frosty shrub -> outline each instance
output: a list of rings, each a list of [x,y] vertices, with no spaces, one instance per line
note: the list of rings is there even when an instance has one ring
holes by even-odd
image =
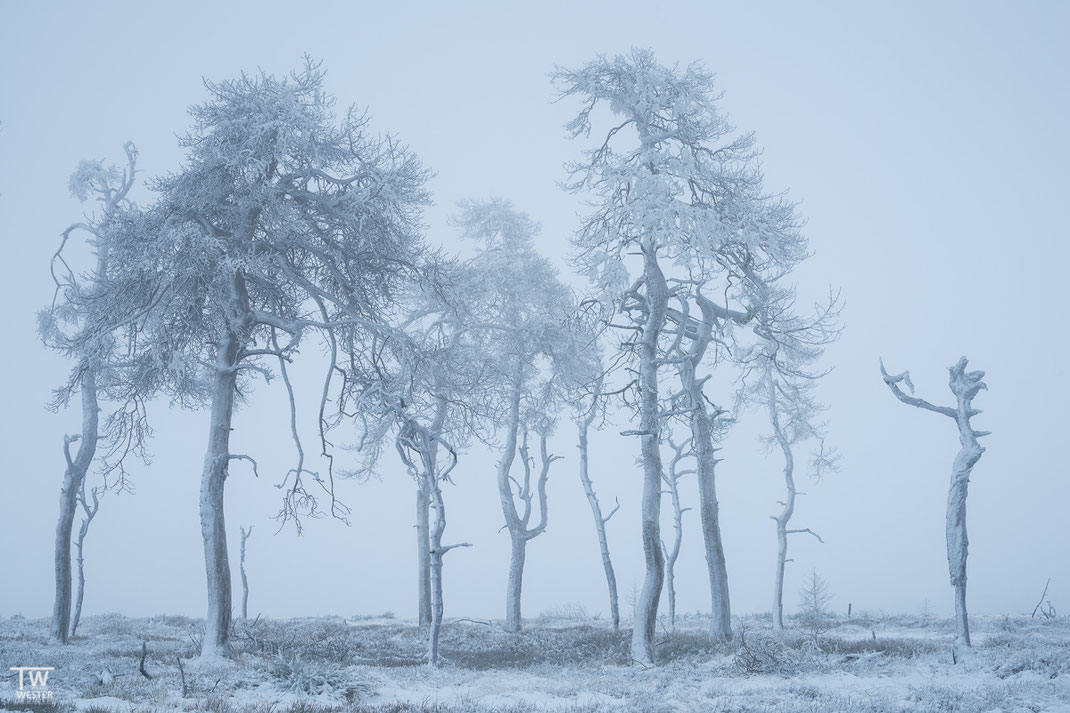
[[[310,661],[295,653],[280,653],[275,658],[271,672],[283,690],[295,693],[303,693],[314,696],[324,695],[352,700],[360,695],[370,693],[368,685],[356,680],[346,667],[331,661]]]

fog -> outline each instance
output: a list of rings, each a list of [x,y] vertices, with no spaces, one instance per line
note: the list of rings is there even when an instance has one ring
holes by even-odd
[[[190,3],[179,6],[8,3],[0,17],[0,234],[4,242],[0,287],[8,327],[3,351],[0,615],[47,616],[53,604],[52,546],[63,461],[62,437],[79,429],[77,412],[49,413],[43,406],[70,366],[40,345],[35,315],[52,297],[49,263],[63,229],[88,210],[67,194],[67,177],[83,157],[121,163],[123,141],[137,143],[143,179],[180,168],[176,136],[188,128],[187,106],[205,100],[202,78],[227,79],[243,71],[285,73],[299,66],[305,52],[324,62],[327,86],[340,102],[369,108],[374,130],[397,133],[433,171],[434,206],[425,215],[429,243],[460,249],[448,218],[463,197],[506,197],[543,224],[539,247],[578,291],[585,283],[568,269],[569,239],[584,204],[558,186],[579,149],[561,127],[577,110],[568,100],[556,104],[547,72],[634,47],[650,47],[663,63],[701,61],[713,74],[734,125],[757,134],[767,186],[800,201],[813,256],[796,274],[801,295],[818,300],[830,286],[843,291],[845,332],[822,362],[834,369],[819,387],[843,469],[817,483],[798,477],[802,492],[793,524],[822,534],[793,540],[785,594],[789,612],[803,576],[814,568],[831,583],[834,609],[951,612],[943,523],[949,473],[959,442],[952,422],[896,403],[880,377],[878,358],[894,373],[908,368],[921,397],[948,403],[947,368],[965,354],[990,387],[975,400],[987,451],[974,471],[969,503],[971,612],[1028,613],[1050,576],[1049,599],[1065,608],[1070,586],[1065,510],[1070,494],[1065,452],[1070,248],[1070,139],[1067,132],[1070,6],[1054,3],[1021,9],[992,3],[799,4],[499,3],[277,5]],[[235,462],[227,486],[227,519],[235,574],[239,526],[256,525],[249,547],[250,613],[278,616],[393,613],[416,616],[412,480],[392,458],[384,460],[378,480],[339,483],[339,496],[352,510],[348,525],[328,517],[278,529],[279,481],[294,459],[284,390],[260,383],[235,422],[234,450],[257,457],[260,477]],[[185,412],[161,400],[150,404],[152,465],[132,468],[136,493],[106,497],[86,543],[86,613],[204,615],[204,566],[198,516],[198,494],[208,412]],[[722,446],[718,490],[734,611],[768,610],[777,548],[772,520],[783,485],[780,460],[759,444],[762,415],[747,414]],[[578,480],[574,429],[565,418],[553,440],[549,528],[528,549],[524,608],[528,617],[575,603],[606,616],[604,582],[588,507]],[[445,576],[447,616],[502,618],[509,548],[494,481],[495,454],[477,445],[462,461],[445,493],[450,507],[449,540],[474,544],[450,554]],[[622,504],[608,528],[626,618],[643,573],[638,504],[641,482],[637,440],[617,435],[627,427],[619,417],[591,441],[592,476],[603,503]],[[709,600],[697,514],[689,513],[676,577],[680,611],[708,610]],[[295,374],[303,423],[314,429],[319,351],[310,343]],[[135,198],[148,203],[152,194],[140,184]],[[694,481],[685,481],[685,498],[694,500]],[[731,384],[715,400],[731,402]]]

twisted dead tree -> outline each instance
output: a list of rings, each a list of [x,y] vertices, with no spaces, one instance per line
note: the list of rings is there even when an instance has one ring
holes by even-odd
[[[983,371],[966,372],[967,358],[963,357],[949,369],[949,387],[957,400],[954,406],[938,406],[913,395],[914,387],[907,371],[894,375],[888,375],[882,360],[880,366],[883,379],[895,397],[905,404],[946,416],[954,420],[958,429],[961,448],[953,461],[946,513],[946,537],[950,579],[954,592],[955,604],[956,646],[970,647],[970,641],[966,597],[968,543],[966,523],[966,509],[969,479],[973,469],[985,450],[977,440],[991,432],[974,430],[970,419],[982,412],[972,407],[972,401],[981,390],[986,390]],[[907,387],[909,395],[900,388],[901,384]]]

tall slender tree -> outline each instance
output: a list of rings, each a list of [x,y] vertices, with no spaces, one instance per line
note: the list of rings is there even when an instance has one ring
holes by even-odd
[[[135,183],[137,150],[131,142],[125,143],[126,166],[122,169],[96,161],[82,161],[69,180],[70,193],[83,202],[93,198],[101,207],[97,215],[67,227],[52,261],[51,271],[56,290],[51,305],[39,314],[39,330],[44,344],[77,362],[64,385],[57,389],[49,406],[54,412],[66,407],[76,398],[80,400],[82,423],[80,433],[63,436],[63,452],[66,465],[61,488],[54,546],[55,595],[50,638],[66,644],[71,633],[72,585],[71,550],[73,523],[89,470],[96,460],[103,476],[103,488],[126,488],[125,459],[131,452],[145,456],[144,445],[149,433],[139,375],[126,366],[131,336],[130,330],[100,328],[101,314],[99,303],[103,283],[107,281],[115,268],[108,246],[110,237],[138,212],[128,196]],[[70,255],[78,236],[83,236],[95,262],[92,270],[78,271]],[[83,577],[81,547],[85,533],[79,533],[79,574]],[[106,408],[111,409],[102,420],[101,412]],[[71,446],[77,443],[77,451],[72,455]]]
[[[838,469],[838,455],[825,447],[826,425],[821,417],[825,407],[817,399],[815,393],[820,379],[829,372],[815,367],[826,348],[838,338],[842,330],[839,320],[841,306],[838,296],[832,294],[827,301],[816,306],[813,316],[805,317],[795,313],[795,290],[774,285],[766,293],[753,326],[756,342],[743,350],[740,359],[744,366],[738,403],[760,407],[767,416],[769,431],[762,437],[766,447],[780,449],[784,462],[783,472],[785,493],[780,512],[773,517],[778,542],[771,612],[774,631],[783,631],[783,594],[789,535],[808,534],[824,542],[812,528],[790,528],[799,492],[796,485],[796,448],[808,442],[816,443],[810,459],[810,475],[816,482],[825,472]]]
[[[574,236],[575,264],[592,280],[597,297],[623,318],[609,324],[624,333],[618,359],[635,375],[625,392],[635,427],[624,432],[639,437],[643,482],[641,525],[646,576],[637,603],[632,643],[632,658],[643,664],[653,663],[656,616],[664,575],[659,519],[662,461],[659,446],[665,416],[678,414],[689,421],[695,441],[700,507],[711,589],[711,635],[718,641],[731,637],[726,570],[720,538],[714,480],[716,418],[702,389],[707,379],[699,373],[704,359],[717,361],[709,350],[733,324],[750,320],[762,284],[786,272],[807,254],[792,204],[764,191],[750,134],[737,134],[718,109],[710,75],[696,64],[683,68],[662,66],[649,51],[633,50],[628,56],[602,57],[576,70],[558,70],[553,76],[563,97],[578,97],[584,105],[567,127],[574,138],[590,136],[599,105],[614,116],[581,161],[569,165],[571,190],[594,193],[595,205]],[[660,394],[664,369],[676,366],[683,391],[666,400]],[[687,398],[679,407],[663,408],[663,400],[679,401],[681,395]]]
[[[620,503],[618,498],[608,513],[604,514],[590,474],[589,455],[589,431],[603,409],[605,399],[601,392],[603,383],[601,361],[592,364],[595,375],[591,392],[585,399],[579,396],[573,401],[576,405],[575,420],[578,429],[579,469],[580,480],[591,510],[607,587],[610,616],[614,631],[619,630],[620,622],[618,591],[615,571],[612,563],[606,530],[606,525],[619,509]]]
[[[533,244],[540,228],[529,216],[514,209],[507,201],[464,202],[455,221],[466,238],[476,241],[478,248],[472,264],[492,291],[483,315],[488,348],[495,356],[502,379],[492,387],[500,408],[493,418],[501,447],[496,479],[504,518],[512,545],[506,591],[505,630],[515,632],[522,628],[521,602],[524,570],[528,543],[546,530],[548,519],[547,483],[551,465],[558,457],[547,452],[548,439],[554,429],[558,405],[567,388],[570,370],[580,351],[580,336],[570,329],[576,309],[569,291],[560,281],[550,263],[536,252]],[[527,447],[530,432],[539,437],[539,474],[532,483],[533,460]],[[521,481],[512,475],[518,454],[523,475]],[[531,523],[531,516],[537,509],[539,518],[537,524]]]

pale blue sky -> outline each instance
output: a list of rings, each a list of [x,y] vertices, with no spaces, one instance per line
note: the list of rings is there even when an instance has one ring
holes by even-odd
[[[741,129],[756,130],[769,186],[800,199],[815,256],[799,274],[800,291],[817,296],[829,283],[844,289],[847,331],[828,357],[837,367],[822,391],[845,468],[801,498],[795,523],[820,531],[826,541],[794,540],[786,600],[792,610],[801,573],[815,566],[831,583],[835,607],[893,611],[950,610],[942,524],[948,474],[957,443],[953,423],[895,402],[880,380],[876,359],[882,354],[891,370],[910,369],[921,396],[948,401],[945,368],[964,354],[988,374],[978,425],[994,432],[973,478],[970,499],[970,604],[975,613],[1028,611],[1050,575],[1052,600],[1065,609],[1070,590],[1064,505],[1070,498],[1065,451],[1067,402],[1070,140],[1067,133],[1070,5],[1063,3],[554,3],[318,3],[308,6],[262,3],[39,3],[0,4],[0,237],[4,242],[0,294],[10,326],[3,355],[0,614],[46,615],[52,607],[51,546],[62,467],[61,434],[77,429],[77,414],[49,415],[41,406],[66,367],[36,340],[34,312],[50,298],[48,261],[61,231],[84,210],[66,194],[66,177],[81,158],[120,160],[123,141],[137,142],[145,177],[175,168],[181,160],[174,136],[187,128],[186,106],[204,99],[201,76],[223,79],[245,70],[288,71],[308,52],[326,63],[328,88],[345,104],[369,106],[377,129],[396,132],[436,171],[428,240],[453,244],[445,219],[458,199],[493,194],[509,198],[544,224],[542,250],[563,265],[579,202],[558,189],[562,162],[577,155],[561,127],[574,107],[553,103],[546,72],[638,46],[651,47],[663,62],[699,60],[715,73],[725,109]],[[314,521],[300,540],[289,531],[272,538],[277,492],[269,483],[289,466],[283,394],[264,387],[237,420],[236,447],[259,456],[261,481],[237,468],[228,486],[228,525],[258,524],[250,549],[251,610],[271,615],[394,612],[413,616],[412,487],[399,468],[386,468],[382,483],[342,485],[343,498],[354,508],[352,527]],[[87,544],[87,612],[202,614],[205,600],[196,498],[208,414],[171,412],[163,402],[154,406],[153,466],[136,470],[138,494],[105,501]],[[735,609],[756,612],[769,606],[775,550],[773,523],[780,464],[759,451],[754,418],[745,420],[725,446],[718,484]],[[447,539],[477,546],[450,554],[447,571],[447,615],[502,616],[508,551],[493,479],[494,456],[478,449],[463,460],[447,496],[451,515]],[[577,476],[571,428],[563,427],[553,449],[568,457],[552,471],[550,528],[529,547],[525,614],[572,602],[606,611],[597,548]],[[597,439],[592,457],[597,489],[623,503],[609,530],[624,602],[641,578],[634,443],[608,435]],[[678,573],[680,610],[708,607],[697,519],[689,517]]]

